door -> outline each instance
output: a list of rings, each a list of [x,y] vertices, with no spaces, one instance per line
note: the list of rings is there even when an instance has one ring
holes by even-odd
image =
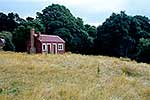
[[[53,49],[54,55],[56,52],[56,47],[57,46],[53,45]]]
[[[48,53],[51,53],[51,48],[49,44],[48,47]]]
[[[57,54],[57,44],[54,43],[52,46],[52,50],[53,48],[52,52],[53,50],[53,54]]]

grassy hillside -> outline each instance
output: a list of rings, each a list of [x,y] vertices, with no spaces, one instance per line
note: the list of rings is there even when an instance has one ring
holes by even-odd
[[[150,65],[142,63],[137,63],[134,61],[130,61],[127,59],[122,58],[120,59],[110,57],[98,56],[87,56],[75,54],[53,55],[30,55],[23,53],[0,52],[0,100],[150,100]]]

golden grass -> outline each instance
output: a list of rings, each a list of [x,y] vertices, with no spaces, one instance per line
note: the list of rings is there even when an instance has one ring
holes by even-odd
[[[0,100],[150,100],[150,64],[138,63],[134,61],[125,61],[117,58],[102,56],[88,56],[76,54],[52,55],[44,55],[38,54],[34,55],[30,55],[23,53],[4,52],[0,52]]]

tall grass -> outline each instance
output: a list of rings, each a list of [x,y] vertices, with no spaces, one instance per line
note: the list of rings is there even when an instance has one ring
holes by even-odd
[[[0,52],[0,100],[150,100],[150,65],[142,63],[138,63],[130,61],[124,61],[116,58],[103,56],[89,56],[74,54],[67,53],[63,55],[42,55],[40,54],[30,55],[23,53],[4,52]]]

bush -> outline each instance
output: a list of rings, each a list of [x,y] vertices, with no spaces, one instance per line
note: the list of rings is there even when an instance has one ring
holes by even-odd
[[[12,42],[12,33],[4,31],[2,32],[0,32],[0,37],[4,38],[5,40],[5,45],[3,49],[6,51],[15,51],[15,47],[13,43]]]

